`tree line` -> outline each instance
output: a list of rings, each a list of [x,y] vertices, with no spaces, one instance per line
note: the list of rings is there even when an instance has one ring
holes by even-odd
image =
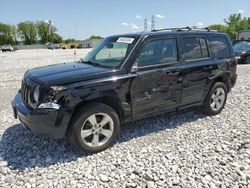
[[[62,37],[58,34],[56,33],[57,29],[50,20],[48,21],[39,21],[35,22],[29,21],[21,22],[16,25],[12,25],[1,23],[0,24],[0,45],[7,44],[14,44],[16,45],[20,43],[19,39],[21,39],[21,43],[26,44],[24,45],[35,44],[45,44],[49,42],[58,43],[62,42]]]
[[[55,43],[59,43],[63,42],[63,38],[57,33],[57,29],[50,20],[48,21],[39,21],[35,22],[29,21],[21,22],[16,25],[12,25],[0,23],[0,45],[7,44],[19,44],[21,43],[26,45],[33,44],[45,44],[49,42]],[[207,27],[212,30],[216,30],[227,33],[231,39],[235,41],[237,32],[240,30],[250,29],[250,17],[244,17],[240,14],[231,14],[228,18],[224,19],[224,24],[214,24]],[[100,39],[103,37],[92,35],[89,39]],[[66,39],[64,42],[66,43],[75,42],[75,39]],[[21,41],[18,40],[21,39]]]
[[[224,23],[226,24],[218,24],[210,25],[209,28],[210,29],[219,31],[227,33],[231,39],[232,40],[236,40],[236,36],[238,31],[241,30],[245,30],[250,29],[250,17],[244,17],[240,14],[232,14],[226,19],[224,19]]]

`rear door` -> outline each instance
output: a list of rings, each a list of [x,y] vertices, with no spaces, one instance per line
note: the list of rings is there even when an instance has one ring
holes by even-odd
[[[208,83],[208,78],[210,74],[216,67],[212,58],[211,54],[211,50],[209,46],[208,38],[204,35],[188,35],[182,37],[183,56],[184,62],[184,67],[181,74],[183,77],[183,87],[182,91],[181,104],[184,106],[202,102],[206,94],[206,90]]]

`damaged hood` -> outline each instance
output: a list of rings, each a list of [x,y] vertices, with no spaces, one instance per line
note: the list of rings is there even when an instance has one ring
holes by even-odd
[[[65,63],[46,66],[44,67],[36,68],[29,70],[25,73],[25,76],[34,81],[47,86],[55,86],[73,83],[76,82],[94,79],[106,76],[110,76],[114,74],[113,68],[109,68],[99,67],[93,65],[87,64],[80,62],[71,62],[69,63]]]

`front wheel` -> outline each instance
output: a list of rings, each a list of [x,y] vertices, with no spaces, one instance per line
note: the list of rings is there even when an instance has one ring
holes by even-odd
[[[224,107],[227,99],[227,89],[224,83],[220,82],[216,82],[218,83],[215,83],[209,93],[202,106],[202,110],[205,114],[210,115],[216,115],[220,113]]]
[[[99,152],[104,150],[111,146],[115,141],[120,131],[120,123],[119,118],[116,112],[110,107],[104,104],[95,103],[97,104],[91,104],[86,106],[80,110],[74,118],[70,132],[71,141],[75,144],[81,149],[88,152],[93,153]]]

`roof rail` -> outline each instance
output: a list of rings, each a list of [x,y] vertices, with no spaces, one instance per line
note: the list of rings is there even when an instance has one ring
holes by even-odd
[[[152,32],[165,31],[178,31],[189,30],[190,32],[191,28],[189,27],[182,27],[180,28],[169,28],[157,29],[153,29]]]
[[[218,32],[217,30],[211,30],[210,28],[206,27],[204,28],[194,28],[191,30],[198,31],[205,31]]]
[[[156,29],[152,30],[152,32],[165,31],[204,31],[219,32],[216,30],[211,30],[207,27],[203,28],[192,28],[188,26],[186,27],[174,28],[170,28]]]

